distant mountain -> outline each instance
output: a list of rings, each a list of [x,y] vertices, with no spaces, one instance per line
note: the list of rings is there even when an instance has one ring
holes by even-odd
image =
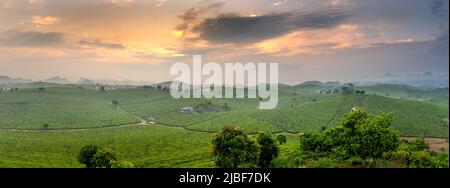
[[[319,81],[306,81],[300,84],[298,84],[298,86],[313,85],[323,85],[323,83]]]
[[[334,82],[327,82],[323,84],[326,86],[334,87],[341,86],[341,83],[337,81],[332,81]]]
[[[105,85],[151,85],[153,84],[145,81],[143,81],[127,80],[123,80],[105,79],[100,79],[98,80],[93,80],[93,82]]]
[[[94,85],[95,84],[92,80],[85,78],[81,77],[83,78],[81,78],[75,83],[82,85]]]
[[[0,80],[10,80],[11,78],[7,76],[1,75],[0,76]]]
[[[33,81],[30,79],[16,78],[12,78],[8,76],[2,75],[0,75],[0,83],[7,84],[16,84],[29,83]]]
[[[57,76],[49,78],[43,81],[46,82],[51,83],[66,84],[71,82],[66,79],[67,78],[62,77]]]
[[[377,78],[367,79],[364,81],[367,83],[376,83],[393,84],[408,85],[417,87],[432,88],[437,88],[448,87],[449,85],[449,74],[447,73],[442,74],[438,74],[430,72],[423,72],[425,73],[413,74],[400,74],[386,73],[386,74],[382,76]]]
[[[97,84],[102,85],[114,85],[118,86],[120,85],[124,86],[127,85],[132,86],[147,85],[151,85],[153,84],[145,81],[126,80],[105,79],[90,79],[82,77],[76,83],[76,84],[87,85],[93,85]]]

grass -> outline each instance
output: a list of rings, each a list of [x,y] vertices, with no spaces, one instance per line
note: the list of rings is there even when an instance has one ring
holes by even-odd
[[[101,94],[82,90],[75,88],[49,88],[44,92],[39,92],[34,89],[26,89],[18,92],[2,94],[0,98],[0,129],[66,129],[83,128],[102,127],[119,125],[136,123],[138,121],[125,113],[118,110],[111,104],[111,101],[105,99],[99,100]]]
[[[243,131],[255,133],[262,131],[267,131],[272,132],[281,131],[271,124],[267,122],[259,120],[248,115],[244,113],[231,113],[226,115],[225,115],[214,118],[208,121],[201,122],[188,127],[190,129],[204,131],[208,131],[215,132],[220,130],[226,125],[231,125],[240,127]]]
[[[87,144],[96,144],[100,146],[110,148],[119,153],[120,158],[132,162],[139,167],[210,167],[213,165],[208,150],[213,135],[209,133],[199,133],[185,130],[178,128],[172,128],[157,126],[151,126],[139,125],[133,127],[104,129],[100,130],[78,131],[63,131],[58,132],[46,131],[20,132],[0,131],[1,142],[0,147],[0,167],[84,167],[76,161],[76,156],[81,147]]]
[[[399,100],[377,96],[370,96],[364,105],[363,108],[372,113],[377,113],[381,111],[392,112],[394,113],[394,119],[393,128],[400,130],[402,135],[415,136],[425,136],[448,137],[448,124],[443,120],[448,117],[448,106],[443,104],[439,105],[421,102],[404,100]]]

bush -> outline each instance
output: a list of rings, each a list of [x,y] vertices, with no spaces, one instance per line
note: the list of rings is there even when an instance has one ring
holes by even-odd
[[[118,160],[118,156],[117,155],[113,150],[109,149],[104,149],[98,146],[91,144],[84,146],[80,151],[78,155],[78,161],[83,164],[85,164],[87,168],[133,168],[134,166],[131,162]]]
[[[111,150],[109,149],[101,149],[97,151],[97,153],[93,156],[92,160],[94,164],[95,162],[95,167],[100,168],[111,168],[112,164],[110,163],[113,161],[117,161],[118,159],[117,154]]]
[[[347,161],[349,161],[351,165],[362,165],[364,163],[364,159],[363,161],[360,157],[352,157]]]
[[[448,154],[443,152],[438,154],[429,150],[429,145],[425,142],[423,138],[411,141],[403,140],[395,152],[392,153],[391,158],[403,162],[406,166],[414,168],[448,168]]]
[[[279,134],[276,138],[279,144],[281,145],[286,143],[287,141],[287,137],[283,134]]]
[[[341,120],[341,125],[331,128],[326,129],[324,132],[312,135],[306,135],[301,138],[300,141],[302,149],[310,151],[327,152],[336,154],[339,156],[346,158],[353,156],[357,156],[363,159],[376,158],[381,158],[384,153],[395,151],[399,144],[399,133],[388,127],[393,123],[393,118],[392,114],[379,113],[379,114],[375,116],[361,110],[355,110],[355,111],[345,114]]]
[[[277,144],[273,138],[272,138],[271,134],[263,132],[264,133],[259,133],[257,139],[260,146],[260,153],[258,162],[258,166],[264,168],[265,168],[269,167],[273,159],[277,157],[279,153],[279,148]]]
[[[421,150],[426,150],[430,149],[429,145],[425,142],[424,138],[419,138],[421,139],[417,139],[410,142],[410,143],[414,148],[414,149],[418,151]]]
[[[251,167],[255,166],[258,160],[259,154],[259,145],[255,138],[250,137],[240,129],[237,127],[229,126],[225,126],[221,132],[215,134],[212,142],[213,144],[213,155],[215,158],[216,167],[224,168]]]
[[[126,161],[117,161],[113,160],[112,162],[111,160],[111,168],[133,168],[135,167],[133,163]]]
[[[95,168],[96,166],[95,161],[92,160],[97,151],[101,149],[101,148],[95,145],[90,144],[83,147],[80,151],[77,158],[80,163],[85,164],[87,168]]]
[[[119,101],[115,100],[113,100],[112,103],[114,106],[118,106],[119,105]]]

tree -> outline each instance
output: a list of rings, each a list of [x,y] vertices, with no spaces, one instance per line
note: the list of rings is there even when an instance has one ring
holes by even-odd
[[[277,144],[270,133],[262,132],[263,133],[259,133],[257,139],[260,146],[260,153],[258,162],[258,166],[264,168],[268,168],[270,165],[273,159],[277,157],[279,153],[279,148]]]
[[[113,100],[112,103],[114,106],[118,106],[119,105],[119,101],[115,100]]]
[[[85,164],[87,168],[95,168],[96,166],[95,161],[92,160],[94,156],[101,148],[95,145],[91,144],[84,146],[80,151],[77,158],[80,163]]]
[[[359,109],[344,115],[341,120],[340,125],[330,128],[319,134],[304,136],[301,139],[301,144],[303,149],[312,151],[329,152],[346,157],[357,156],[365,160],[368,159],[376,159],[381,158],[383,154],[395,151],[398,147],[400,142],[399,137],[399,132],[392,129],[390,126],[393,122],[393,117],[392,113],[380,113],[376,115],[372,115]]]
[[[347,84],[346,84],[343,86],[341,88],[343,94],[352,94],[354,91],[354,85],[351,83]]]
[[[131,163],[126,161],[122,161],[118,160],[118,156],[117,155],[113,150],[105,148],[105,149],[95,145],[91,144],[84,146],[80,151],[77,158],[80,163],[85,164],[87,168],[132,168],[135,166]]]
[[[96,154],[92,157],[92,162],[95,163],[95,167],[100,168],[111,168],[112,166],[112,162],[118,160],[117,154],[113,151],[110,149],[99,149],[101,150],[97,150]]]
[[[224,103],[224,104],[223,108],[227,111],[231,109],[230,108],[228,104],[229,103]]]
[[[46,129],[48,129],[49,125],[50,124],[45,123],[44,125],[43,123],[43,128]]]
[[[254,167],[256,165],[259,154],[259,145],[256,139],[250,137],[239,128],[231,126],[225,126],[221,132],[215,134],[212,142],[213,146],[213,155],[215,158],[215,163],[217,167],[222,168]]]
[[[429,150],[430,148],[428,144],[426,143],[424,138],[423,137],[419,137],[421,138],[414,140],[409,143],[414,146],[417,151],[425,150]]]
[[[285,135],[284,134],[280,134],[275,138],[277,139],[279,144],[281,145],[285,143],[286,143],[287,139]]]

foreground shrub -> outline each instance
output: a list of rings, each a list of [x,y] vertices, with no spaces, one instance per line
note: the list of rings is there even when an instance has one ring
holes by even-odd
[[[252,167],[256,166],[258,160],[259,154],[259,145],[256,139],[249,136],[240,129],[241,128],[230,126],[225,126],[221,132],[215,134],[212,142],[213,144],[213,155],[215,159],[216,166],[220,168],[229,168],[248,167]]]
[[[386,158],[391,158],[395,160],[401,161],[406,167],[417,168],[448,168],[448,163],[449,159],[448,154],[444,152],[438,153],[429,150],[429,145],[423,139],[419,139],[411,141],[402,141],[402,142],[396,151],[392,152],[393,153]]]
[[[384,153],[396,150],[400,142],[399,139],[399,133],[391,128],[390,127],[393,121],[393,114],[380,113],[375,116],[361,110],[356,110],[343,116],[341,120],[341,125],[331,128],[329,128],[323,132],[318,134],[302,136],[300,140],[301,148],[308,151],[324,152],[333,153],[344,158],[348,158],[353,156],[357,156],[364,160],[381,158]]]
[[[260,153],[258,162],[258,166],[264,168],[265,168],[269,167],[273,159],[277,157],[279,153],[279,148],[275,140],[273,139],[271,134],[263,132],[264,133],[259,133],[257,139],[260,146]]]
[[[86,168],[134,168],[134,166],[131,162],[125,161],[119,161],[118,156],[113,150],[105,148],[105,149],[95,145],[91,144],[84,146],[80,151],[77,157],[78,161],[83,164],[85,164]]]
[[[117,154],[113,151],[109,149],[101,149],[97,151],[97,152],[92,158],[93,163],[95,163],[95,167],[100,168],[111,168],[112,166],[112,161],[117,161],[118,159]]]
[[[133,163],[126,161],[111,161],[111,168],[133,168],[135,167]]]
[[[97,151],[101,149],[101,148],[95,145],[90,144],[83,147],[80,151],[77,158],[79,163],[85,164],[87,168],[95,168],[96,165],[94,160],[92,160]]]

